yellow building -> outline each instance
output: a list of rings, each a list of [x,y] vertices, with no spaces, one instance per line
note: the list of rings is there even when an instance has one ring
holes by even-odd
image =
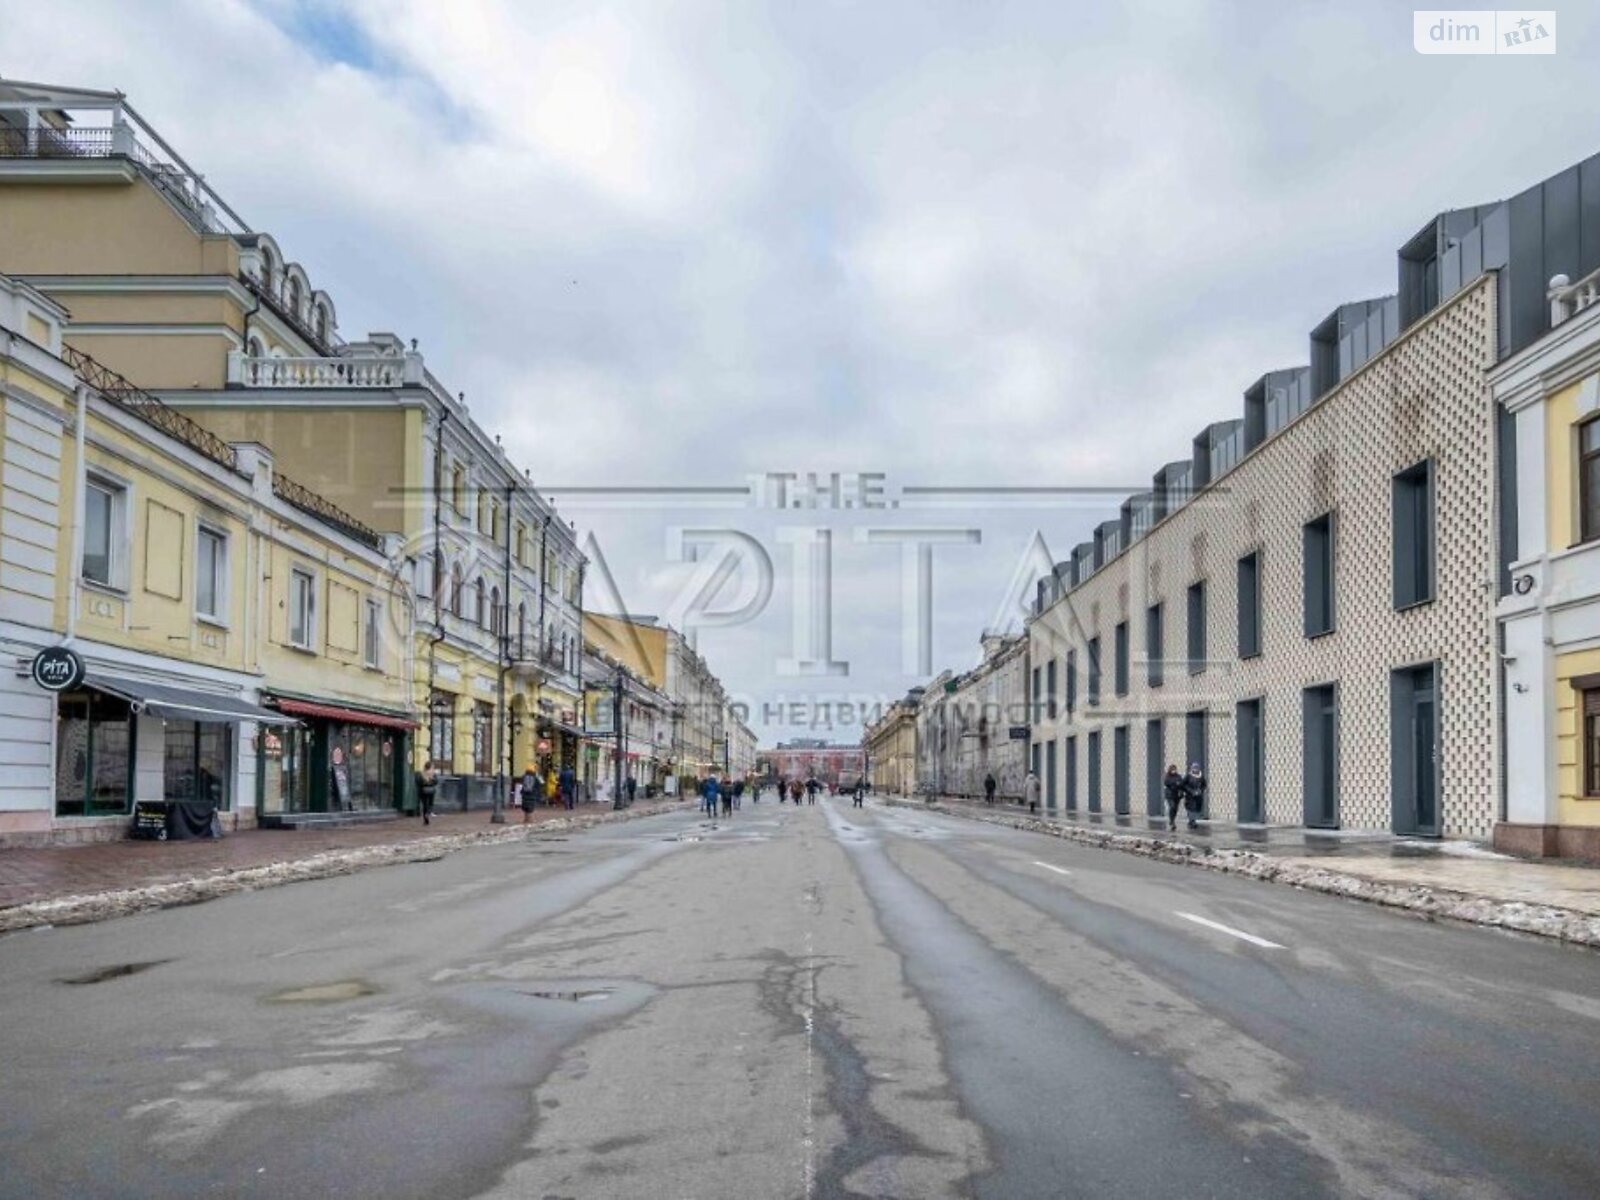
[[[6,735],[0,738],[0,836],[71,838],[121,835],[137,801],[178,801],[222,810],[228,824],[259,814],[289,821],[311,812],[393,812],[408,797],[412,605],[406,581],[392,576],[384,538],[277,471],[267,448],[221,440],[63,341],[64,310],[33,288],[0,275],[0,378],[5,392],[0,463],[0,650],[20,668],[0,681]],[[34,669],[42,654],[72,667],[55,676]]]
[[[10,82],[0,84],[0,133],[9,150],[0,160],[0,270],[19,276],[71,312],[64,340],[133,380],[223,439],[267,446],[283,471],[363,524],[395,539],[393,570],[417,595],[411,702],[428,717],[414,759],[434,759],[443,774],[439,804],[489,804],[530,760],[550,771],[579,767],[583,572],[576,534],[450,390],[431,373],[415,345],[383,332],[349,343],[339,333],[335,303],[268,233],[252,230],[119,94]]]
[[[1515,553],[1509,585],[1496,608],[1501,630],[1501,700],[1505,735],[1505,810],[1495,828],[1495,847],[1516,853],[1600,860],[1600,303],[1600,271],[1573,284],[1560,275],[1550,282],[1550,331],[1491,373],[1493,392],[1515,431],[1505,442],[1515,457]]]
[[[917,744],[917,713],[921,692],[920,688],[890,706],[879,720],[868,726],[863,736],[863,748],[866,756],[868,777],[874,791],[892,795],[913,795],[916,790]]]

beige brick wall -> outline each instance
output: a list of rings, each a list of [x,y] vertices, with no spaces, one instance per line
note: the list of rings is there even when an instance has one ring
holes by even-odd
[[[1146,720],[1164,715],[1167,762],[1183,758],[1184,712],[1207,709],[1212,815],[1225,821],[1236,818],[1235,704],[1240,699],[1264,698],[1265,800],[1269,823],[1302,821],[1302,690],[1337,682],[1339,705],[1339,823],[1346,829],[1390,828],[1390,673],[1398,667],[1440,661],[1439,765],[1444,832],[1452,836],[1488,837],[1497,809],[1494,624],[1493,419],[1484,370],[1492,362],[1495,322],[1493,281],[1486,278],[1459,294],[1145,538],[1035,620],[1029,629],[1034,663],[1078,649],[1078,707],[1072,718],[1037,724],[1035,741],[1078,733],[1078,806],[1087,807],[1087,731],[1102,728],[1102,808],[1113,806],[1113,727],[1129,724],[1130,810],[1145,811]],[[1437,578],[1435,602],[1398,613],[1392,607],[1391,476],[1429,456],[1435,460]],[[1330,509],[1335,513],[1335,632],[1313,640],[1303,634],[1302,526]],[[1262,555],[1262,655],[1249,661],[1237,659],[1237,560],[1254,549]],[[1207,581],[1207,671],[1192,678],[1187,669],[1186,589],[1200,577]],[[1145,611],[1158,600],[1164,604],[1166,684],[1146,686]],[[1130,621],[1130,693],[1114,696],[1114,626]],[[1086,710],[1087,639],[1098,634],[1102,642],[1102,705]]]

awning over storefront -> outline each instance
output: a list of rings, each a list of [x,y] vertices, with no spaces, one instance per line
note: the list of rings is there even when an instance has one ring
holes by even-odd
[[[407,718],[328,704],[282,698],[275,698],[272,703],[282,712],[297,717],[312,717],[383,728],[410,730],[418,727],[418,722]]]
[[[294,724],[295,718],[235,697],[186,688],[131,679],[91,669],[85,676],[86,685],[126,700],[138,711],[165,719],[188,720],[207,722],[233,722],[252,721],[269,724]]]
[[[568,735],[581,738],[587,736],[584,731],[574,725],[546,716],[540,716],[537,720],[537,728],[541,731],[551,730],[564,733]]]

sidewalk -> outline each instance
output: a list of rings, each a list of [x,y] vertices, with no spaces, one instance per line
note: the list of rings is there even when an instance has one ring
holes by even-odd
[[[1298,827],[1263,827],[1204,822],[1198,831],[1166,829],[1166,821],[1141,815],[1085,814],[1029,814],[1021,806],[941,797],[935,810],[1066,838],[1073,841],[1369,901],[1431,917],[1443,917],[1600,946],[1600,867],[1526,860],[1498,854],[1475,842],[1414,839],[1378,832],[1323,831]],[[901,798],[888,801],[904,807],[927,808],[925,801]]]
[[[195,887],[215,881],[246,880],[249,887],[316,877],[388,862],[409,861],[473,844],[519,836],[523,830],[520,810],[507,811],[505,825],[491,825],[488,809],[434,814],[431,825],[409,817],[381,823],[313,830],[249,829],[214,839],[157,842],[128,840],[53,847],[0,849],[0,931],[43,922],[25,918],[18,910],[79,897],[152,894],[182,885],[184,898],[198,898]],[[597,804],[582,804],[573,812],[543,808],[536,810],[530,832],[550,825],[557,829],[598,823],[674,810],[682,804],[640,801],[620,815]],[[130,900],[121,906],[128,911],[159,906]],[[238,888],[205,889],[219,895]],[[65,924],[62,914],[50,918]]]

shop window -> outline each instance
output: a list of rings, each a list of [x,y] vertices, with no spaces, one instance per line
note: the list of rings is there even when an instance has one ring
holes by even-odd
[[[363,660],[366,667],[377,668],[381,665],[380,629],[381,625],[381,605],[376,599],[368,599],[365,605],[363,635]]]
[[[206,722],[168,721],[165,728],[164,767],[164,798],[173,801],[207,803],[224,810],[230,807],[230,736],[232,727],[226,724]]]
[[[454,708],[455,698],[450,693],[435,692],[430,701],[430,759],[437,772],[449,774],[454,772],[455,736]]]
[[[132,768],[135,740],[132,713],[124,700],[95,692],[59,696],[57,706],[56,815],[61,817],[127,814],[131,810]]]
[[[259,735],[260,759],[260,797],[261,811],[265,816],[310,811],[310,800],[307,774],[309,759],[309,730],[299,726],[264,727]]]
[[[89,478],[86,485],[84,537],[81,571],[84,580],[110,587],[123,587],[123,558],[122,552],[127,493],[125,488],[102,479]]]
[[[227,536],[220,531],[201,525],[196,532],[196,590],[195,607],[197,616],[220,622],[227,618]]]
[[[309,572],[295,567],[291,572],[289,603],[289,641],[291,645],[304,649],[312,649],[315,624],[315,576]]]
[[[489,702],[479,701],[474,703],[473,722],[473,753],[475,774],[485,777],[494,773],[493,744],[494,706]]]

